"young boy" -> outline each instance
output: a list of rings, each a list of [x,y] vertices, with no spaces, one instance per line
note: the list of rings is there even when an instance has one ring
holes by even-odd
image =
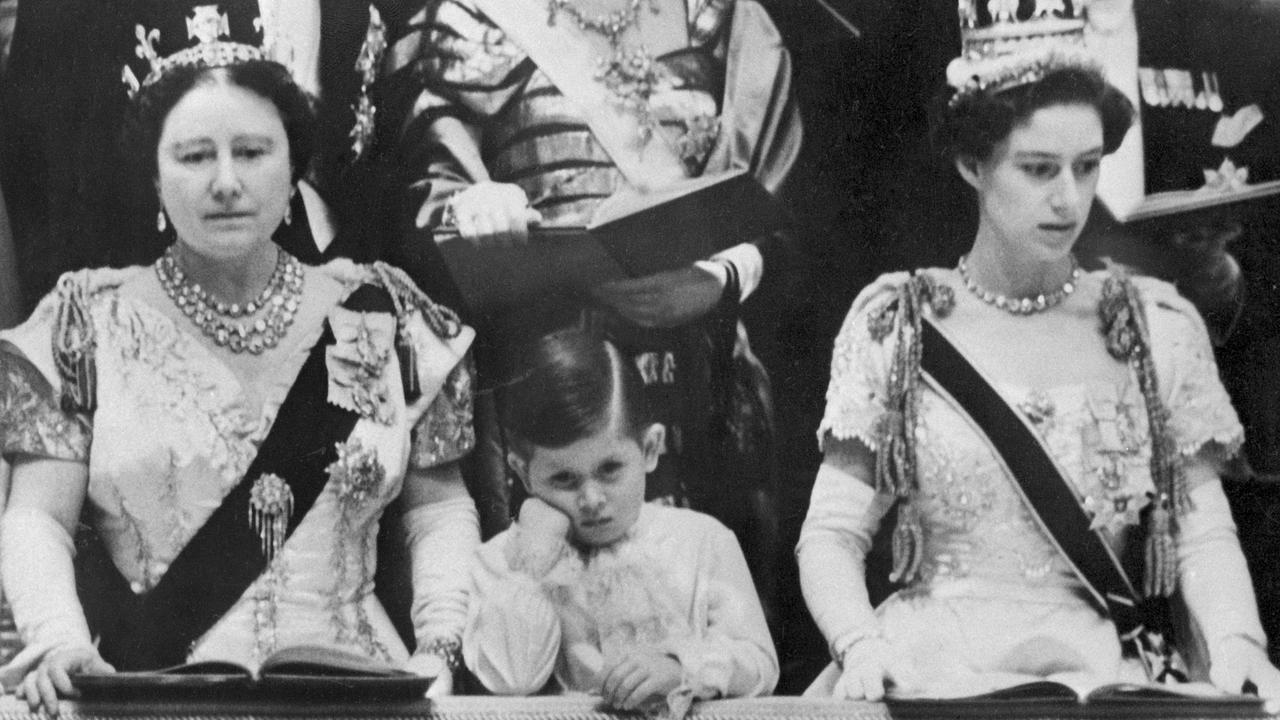
[[[482,546],[473,570],[472,599],[462,647],[465,664],[491,692],[506,695],[537,694],[553,677],[558,691],[597,693],[616,709],[656,711],[680,717],[697,698],[758,696],[771,692],[779,676],[776,654],[745,560],[733,534],[713,518],[690,510],[644,504],[645,475],[656,466],[664,441],[662,425],[644,422],[639,375],[607,341],[581,331],[567,330],[542,338],[528,355],[530,369],[506,394],[502,422],[514,448],[507,459],[530,493],[514,526]]]

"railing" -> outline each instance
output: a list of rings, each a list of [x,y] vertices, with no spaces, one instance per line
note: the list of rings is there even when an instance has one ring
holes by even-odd
[[[611,712],[601,707],[597,699],[579,696],[518,698],[452,697],[434,701],[394,704],[334,705],[139,703],[101,704],[63,703],[60,716],[66,720],[119,720],[123,718],[147,718],[151,720],[226,720],[283,718],[368,719],[428,718],[432,720],[636,720],[641,715]],[[707,701],[696,705],[688,720],[954,720],[958,718],[993,718],[1043,720],[1061,718],[1109,720],[1113,718],[1220,718],[1224,717],[1276,718],[1265,714],[1210,714],[1198,712],[1194,703],[1172,713],[1167,709],[1156,712],[1138,705],[1096,711],[1083,705],[1044,706],[1037,708],[995,703],[982,707],[969,706],[957,711],[939,706],[902,706],[791,697],[773,697],[756,699]],[[25,705],[11,696],[0,697],[0,720],[34,720],[48,716],[29,713]]]

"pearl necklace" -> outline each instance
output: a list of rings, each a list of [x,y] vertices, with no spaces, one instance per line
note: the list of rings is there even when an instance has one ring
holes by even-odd
[[[186,275],[179,265],[171,246],[155,263],[156,274],[167,295],[187,317],[220,347],[225,347],[234,353],[249,352],[256,355],[267,349],[276,347],[291,325],[299,307],[303,284],[303,270],[300,262],[285,251],[279,249],[276,266],[265,288],[256,298],[243,306],[234,303],[229,305],[214,298]],[[260,312],[261,316],[251,322],[242,319]]]
[[[1068,280],[1059,288],[1047,293],[1041,293],[1034,297],[1010,298],[983,288],[974,281],[970,275],[967,263],[967,254],[959,258],[957,269],[967,289],[976,297],[988,304],[1016,315],[1027,315],[1044,311],[1057,305],[1074,292],[1081,272],[1074,255],[1070,255],[1071,271]]]

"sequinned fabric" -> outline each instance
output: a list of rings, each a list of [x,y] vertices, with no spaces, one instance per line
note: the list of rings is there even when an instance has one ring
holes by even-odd
[[[295,325],[280,346],[279,365],[258,378],[254,393],[262,403],[251,403],[249,387],[198,338],[199,329],[119,290],[120,284],[151,268],[133,268],[104,279],[89,272],[88,314],[96,340],[97,409],[84,429],[55,410],[49,388],[59,382],[48,355],[52,313],[38,311],[24,326],[0,335],[33,358],[26,365],[0,352],[0,369],[9,379],[0,395],[0,432],[8,450],[87,461],[89,471],[88,500],[95,526],[115,564],[136,593],[145,593],[163,578],[170,564],[244,475],[272,426],[295,377],[320,337],[325,323]],[[360,373],[331,374],[330,381],[361,392],[360,417],[339,455],[348,459],[349,472],[330,471],[328,484],[264,573],[192,648],[191,659],[226,659],[252,667],[277,647],[311,643],[339,645],[382,659],[404,660],[408,654],[373,592],[378,522],[386,506],[398,497],[409,462],[411,427],[420,426],[416,434],[436,438],[431,453],[421,453],[418,466],[428,467],[460,457],[469,450],[471,422],[466,347],[471,335],[452,343],[431,333],[417,314],[410,316],[420,367],[436,366],[452,380],[438,398],[439,378],[427,387],[426,413],[421,418],[406,405],[392,335],[376,340],[367,354],[382,362],[366,362]],[[395,317],[355,313],[336,306],[326,312],[336,337],[367,322],[395,329]],[[343,287],[341,300],[360,285],[349,273],[329,272]]]

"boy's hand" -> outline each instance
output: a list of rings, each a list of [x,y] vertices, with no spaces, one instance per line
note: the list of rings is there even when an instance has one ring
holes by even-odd
[[[616,659],[611,666],[606,663],[601,688],[601,692],[605,702],[614,708],[629,711],[639,709],[647,702],[655,698],[665,699],[669,693],[679,687],[683,679],[683,670],[679,662],[674,657],[650,648],[640,648],[629,652]]]
[[[558,540],[569,539],[572,529],[572,519],[567,515],[538,497],[530,497],[524,501],[519,513],[518,521],[521,532],[529,536],[552,538]]]

